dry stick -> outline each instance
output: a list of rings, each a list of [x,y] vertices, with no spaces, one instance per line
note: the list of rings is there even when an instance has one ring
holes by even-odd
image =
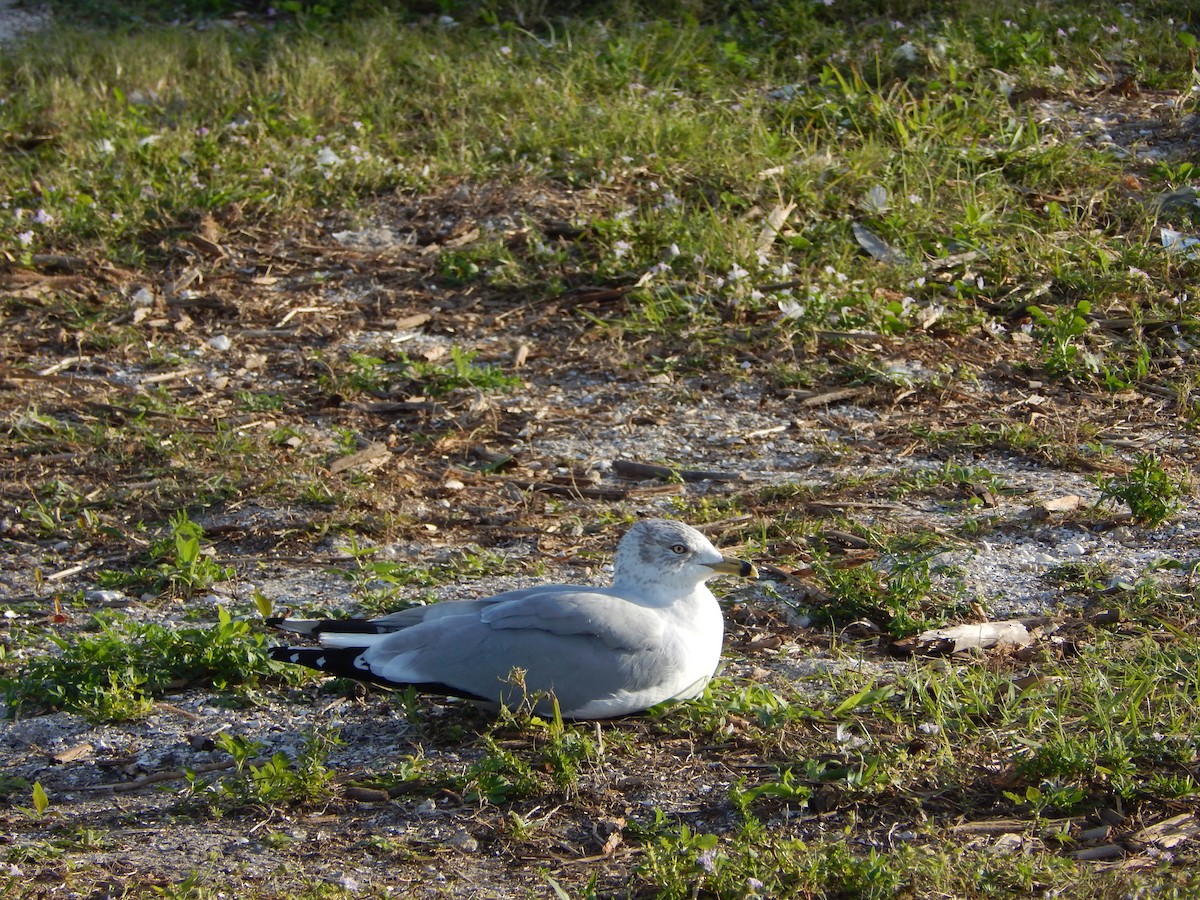
[[[638,478],[652,478],[668,479],[677,478],[687,481],[702,481],[707,480],[719,482],[738,482],[747,480],[743,473],[733,473],[714,471],[685,470],[627,460],[618,459],[613,462],[613,469],[621,475]]]
[[[578,499],[587,498],[613,501],[622,500],[628,496],[629,490],[593,487],[578,485],[557,484],[546,482],[515,479],[505,479],[505,483],[513,485],[519,489],[571,497]]]
[[[172,770],[150,774],[133,781],[107,785],[84,786],[82,790],[97,791],[130,792],[153,784],[186,778],[190,774],[196,775],[229,769],[237,765],[236,761],[231,760],[221,762],[199,765],[188,770]]]

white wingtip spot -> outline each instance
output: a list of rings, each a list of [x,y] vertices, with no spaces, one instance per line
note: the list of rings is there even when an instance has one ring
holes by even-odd
[[[294,663],[299,663],[300,657],[299,653],[293,653],[290,658],[290,661]]]
[[[324,667],[326,663],[326,658],[322,656],[316,659],[314,664],[318,667]]]

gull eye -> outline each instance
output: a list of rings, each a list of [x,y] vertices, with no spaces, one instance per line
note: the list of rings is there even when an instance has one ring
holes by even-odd
[[[687,547],[682,544],[675,544],[670,548],[673,553],[680,555],[687,553]]]

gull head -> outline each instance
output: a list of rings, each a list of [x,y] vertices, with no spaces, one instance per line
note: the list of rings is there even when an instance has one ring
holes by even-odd
[[[689,594],[699,585],[718,574],[730,574],[756,578],[757,572],[753,565],[742,560],[722,555],[703,534],[686,524],[671,520],[647,519],[635,523],[619,542],[614,562],[614,587],[631,589],[645,597],[656,596],[669,601]]]

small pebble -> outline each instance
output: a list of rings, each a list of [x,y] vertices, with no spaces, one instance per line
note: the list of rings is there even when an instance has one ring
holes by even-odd
[[[1077,541],[1069,541],[1061,546],[1061,551],[1068,556],[1079,557],[1085,555],[1086,551],[1082,544]]]
[[[207,343],[210,347],[219,352],[224,352],[229,350],[232,344],[231,339],[225,335],[215,335],[208,339]]]
[[[84,596],[85,602],[96,605],[109,605],[127,602],[129,598],[122,592],[117,590],[101,589],[94,589],[86,592]]]
[[[447,844],[465,853],[474,853],[478,851],[478,842],[474,837],[464,830],[457,833],[447,840]]]

